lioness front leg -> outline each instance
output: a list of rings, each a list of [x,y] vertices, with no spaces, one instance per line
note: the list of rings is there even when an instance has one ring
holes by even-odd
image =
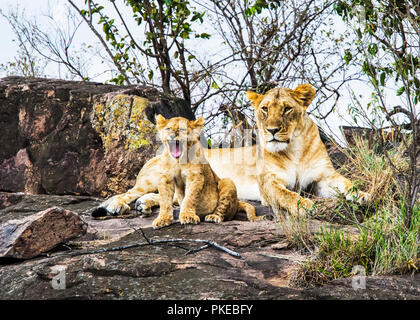
[[[204,184],[204,179],[203,175],[199,174],[190,174],[187,179],[185,192],[185,196],[181,204],[181,208],[179,218],[181,224],[187,224],[189,223],[196,224],[200,222],[200,217],[196,213],[196,209],[198,200],[201,194]]]
[[[280,209],[285,209],[290,213],[295,215],[298,214],[305,214],[306,210],[310,210],[313,206],[314,203],[309,199],[302,197],[295,192],[291,191],[286,188],[285,183],[281,178],[274,174],[265,174],[265,177],[259,176],[258,179],[261,195],[264,199],[274,210],[276,215],[281,214]]]
[[[159,181],[158,188],[160,200],[159,203],[160,207],[160,211],[158,217],[154,220],[152,224],[155,229],[170,225],[173,220],[173,208],[172,206],[175,188],[175,186],[171,179],[165,175],[162,175]]]

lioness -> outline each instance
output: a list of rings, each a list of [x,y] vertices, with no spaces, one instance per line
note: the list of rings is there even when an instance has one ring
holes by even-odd
[[[206,157],[215,173],[221,178],[229,178],[233,180],[237,188],[239,199],[260,200],[263,204],[271,206],[276,214],[280,213],[282,208],[292,213],[301,212],[312,207],[313,203],[310,199],[304,198],[292,190],[300,190],[315,182],[315,193],[322,197],[333,197],[339,192],[345,194],[348,199],[363,202],[369,201],[370,194],[359,191],[353,192],[353,183],[335,171],[325,147],[320,138],[317,127],[305,112],[315,95],[315,89],[310,84],[302,84],[293,90],[286,88],[275,88],[262,95],[250,91],[246,93],[247,97],[252,103],[256,115],[259,144],[247,147],[212,149],[204,150]],[[128,204],[137,199],[136,208],[142,208],[147,201],[145,194],[158,191],[158,177],[161,170],[158,158],[153,158],[143,167],[138,176],[135,186],[126,193],[115,196],[102,203],[101,207],[109,214],[119,214],[129,209]]]
[[[293,90],[286,88],[273,88],[264,95],[249,91],[245,94],[254,107],[258,132],[258,144],[251,147],[228,149],[209,149],[207,158],[215,171],[220,177],[230,177],[235,183],[238,189],[238,197],[251,200],[257,199],[272,207],[275,213],[279,213],[281,208],[293,213],[310,209],[313,205],[312,201],[291,190],[302,190],[314,182],[316,195],[326,198],[334,197],[339,192],[345,194],[347,199],[364,203],[368,201],[370,197],[368,193],[357,191],[353,192],[353,183],[335,171],[326,149],[320,138],[318,128],[305,112],[315,95],[315,90],[310,84],[302,84]],[[233,163],[219,160],[230,156],[236,159]]]

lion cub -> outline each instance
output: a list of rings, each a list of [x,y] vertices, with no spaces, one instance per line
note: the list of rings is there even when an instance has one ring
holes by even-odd
[[[161,171],[158,181],[158,186],[160,211],[159,215],[153,222],[153,228],[159,228],[170,225],[173,220],[173,210],[172,206],[174,194],[181,208],[179,219],[182,224],[198,224],[201,217],[206,221],[219,223],[225,220],[231,220],[239,210],[245,211],[250,221],[259,220],[255,213],[255,209],[252,205],[238,200],[236,188],[232,180],[228,179],[219,179],[210,166],[205,157],[200,142],[200,135],[204,122],[203,118],[193,121],[180,117],[167,119],[157,114],[156,123],[160,138],[164,146],[164,150],[160,157]]]

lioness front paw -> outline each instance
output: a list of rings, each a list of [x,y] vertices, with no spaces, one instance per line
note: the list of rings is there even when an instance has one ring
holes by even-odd
[[[371,195],[372,194],[360,191],[358,193],[357,202],[363,205],[368,204],[371,200]]]
[[[368,204],[371,200],[371,194],[362,191],[358,191],[356,192],[349,192],[346,196],[346,200],[353,201],[358,203],[362,205]]]
[[[153,221],[152,225],[154,229],[156,229],[171,225],[174,218],[168,215],[160,215]]]
[[[107,212],[111,215],[120,215],[126,212],[130,211],[130,207],[124,200],[116,198],[117,199],[112,200],[105,208]]]
[[[181,224],[198,224],[200,221],[200,217],[195,214],[196,213],[188,212],[181,212],[180,215],[179,219]]]
[[[205,217],[205,221],[209,222],[220,223],[223,221],[223,217],[220,216],[215,214],[210,214],[206,216]]]
[[[299,202],[298,203],[298,207],[301,208],[305,209],[310,210],[313,208],[314,204],[315,203],[311,200],[306,198],[301,198]]]
[[[292,212],[292,213],[296,214],[296,213],[301,216],[304,216],[308,213],[306,212],[310,210],[313,208],[314,204],[315,203],[311,200],[306,198],[302,198],[298,201],[296,211]]]
[[[144,217],[149,217],[152,213],[151,205],[150,207],[147,203],[148,202],[142,202],[144,201],[140,198],[136,201],[135,206],[135,210]]]

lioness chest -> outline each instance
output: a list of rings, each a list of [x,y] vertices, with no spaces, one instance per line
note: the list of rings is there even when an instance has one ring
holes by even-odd
[[[265,164],[265,172],[275,172],[277,177],[283,180],[286,188],[293,191],[298,191],[307,189],[312,183],[316,183],[324,173],[330,162],[322,157],[315,157],[308,159],[302,159],[284,156],[277,156],[275,160],[271,163]]]

